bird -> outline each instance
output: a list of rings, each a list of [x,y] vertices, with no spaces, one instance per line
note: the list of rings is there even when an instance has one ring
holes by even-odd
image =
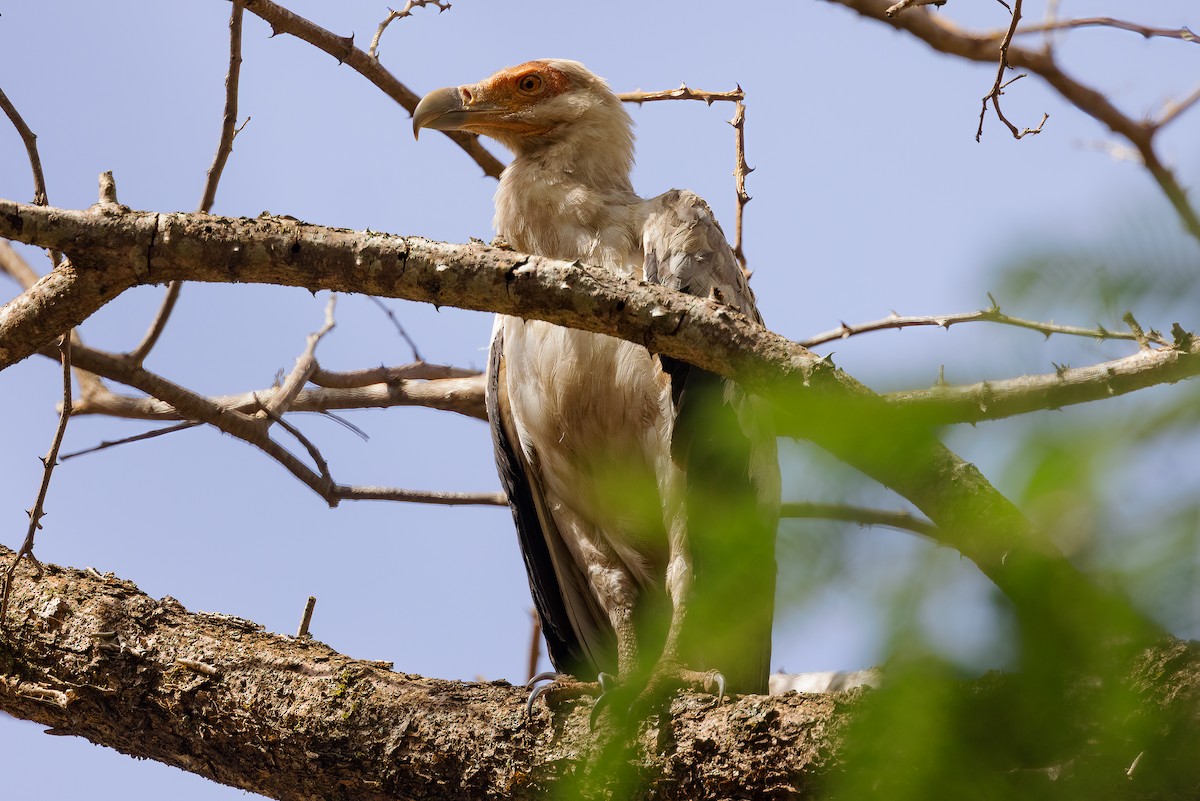
[[[591,684],[608,677],[643,694],[682,686],[766,694],[769,669],[776,575],[775,542],[781,488],[775,439],[756,408],[762,402],[729,380],[622,339],[500,314],[494,324],[488,359],[486,402],[499,475],[509,500],[532,593],[550,658],[559,678]],[[494,226],[499,238],[516,251],[583,264],[683,292],[762,322],[745,276],[709,206],[695,193],[676,189],[646,200],[633,190],[634,139],[632,119],[607,83],[575,60],[539,59],[503,69],[480,82],[435,90],[424,97],[413,112],[413,130],[465,131],[490,137],[514,153],[496,189]]]

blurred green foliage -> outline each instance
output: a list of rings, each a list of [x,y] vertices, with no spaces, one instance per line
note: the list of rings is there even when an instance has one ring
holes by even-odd
[[[1157,700],[1174,675],[1166,668],[1147,669],[1142,640],[1125,643],[1119,633],[1138,629],[1117,603],[1062,611],[1077,602],[1054,586],[1044,586],[1045,618],[1057,617],[1079,630],[1066,635],[1027,609],[1017,613],[997,592],[963,591],[956,584],[978,578],[968,564],[957,570],[941,549],[910,534],[856,532],[846,524],[785,520],[780,534],[781,608],[809,609],[836,592],[854,592],[874,606],[884,684],[854,700],[833,769],[819,795],[837,799],[1103,799],[1200,797],[1200,714],[1184,715]],[[1130,396],[953,432],[955,442],[1088,577],[1178,637],[1200,636],[1200,443],[1200,387],[1186,383],[1141,391]],[[1146,328],[1168,332],[1175,321],[1188,330],[1200,329],[1200,246],[1182,232],[1176,219],[1158,212],[1133,212],[1073,241],[1058,231],[1026,238],[988,280],[1006,310],[1024,316],[1116,327],[1127,310]],[[809,446],[786,447],[786,497],[902,509],[908,504]],[[1046,342],[1045,361],[1084,364],[1129,354],[1128,345],[1097,357],[1097,345],[1054,337]],[[943,635],[946,628],[971,631],[972,647],[965,649]],[[1195,699],[1194,675],[1180,676],[1177,691]],[[1044,582],[1046,576],[1031,570],[1028,582]]]

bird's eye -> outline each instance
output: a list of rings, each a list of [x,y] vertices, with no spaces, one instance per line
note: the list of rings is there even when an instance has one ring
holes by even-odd
[[[523,75],[518,81],[517,86],[522,93],[529,94],[533,94],[538,92],[542,88],[543,82],[541,77],[534,73]]]

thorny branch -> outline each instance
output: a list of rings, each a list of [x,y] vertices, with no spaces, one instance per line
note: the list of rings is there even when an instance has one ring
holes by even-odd
[[[47,456],[42,459],[44,469],[37,497],[33,506],[28,510],[29,526],[25,539],[2,577],[3,587],[0,591],[0,629],[4,629],[15,569],[22,558],[27,558],[40,570],[40,566],[33,552],[36,531],[41,528],[41,520],[45,515],[45,501],[54,469],[58,462],[58,454],[72,408],[72,381],[71,350],[76,331],[72,328],[62,333],[58,347],[62,364],[63,396],[58,424]],[[0,106],[16,129],[25,147],[34,180],[34,206],[48,206],[48,194],[36,141],[36,136],[4,92],[0,89]],[[12,274],[19,283],[37,278],[31,267],[5,242],[1,267]],[[56,269],[64,263],[62,253],[51,247],[48,252],[52,267]],[[80,384],[89,389],[94,388],[100,383],[89,379]]]
[[[0,629],[4,629],[14,575],[21,558],[27,558],[40,570],[40,566],[32,551],[36,534],[41,527],[41,520],[46,515],[45,502],[53,472],[58,463],[58,455],[72,409],[71,351],[72,347],[70,332],[62,336],[59,346],[62,364],[63,399],[59,419],[51,445],[46,456],[42,459],[43,473],[35,503],[28,512],[29,524],[24,541],[13,557],[3,576],[3,589],[0,593]]]
[[[747,175],[754,170],[747,163],[745,157],[745,107],[742,101],[738,100],[735,106],[735,113],[730,122],[735,131],[735,154],[736,158],[734,171],[735,187],[737,202],[735,214],[735,236],[733,246],[733,252],[738,263],[746,277],[750,277],[743,245],[743,226],[744,208],[751,198],[746,190],[745,183]]]
[[[715,92],[691,89],[683,82],[677,89],[645,92],[640,90],[618,94],[618,98],[625,102],[641,104],[648,102],[675,100],[688,100],[701,101],[711,106],[715,101],[735,102],[734,116],[729,122],[735,130],[735,166],[734,171],[736,199],[733,250],[739,265],[746,275],[750,276],[744,251],[743,228],[744,208],[752,198],[746,191],[745,182],[747,175],[755,169],[748,165],[745,156],[745,93],[739,84],[735,90],[723,92]]]
[[[412,9],[416,7],[423,7],[433,4],[439,9],[439,14],[451,8],[451,3],[440,0],[409,0],[401,11],[389,10],[389,15],[380,24],[372,40],[367,52],[373,58],[378,58],[378,48],[381,37],[388,26],[394,21],[412,15]]]
[[[1007,49],[1007,62],[1010,67],[1038,75],[1067,101],[1128,141],[1138,151],[1143,163],[1172,205],[1190,235],[1200,241],[1200,217],[1173,173],[1160,159],[1154,146],[1154,137],[1163,127],[1151,121],[1138,120],[1122,112],[1101,92],[1076,80],[1062,71],[1050,49],[1027,49],[1011,44]],[[965,31],[953,23],[933,15],[916,13],[887,16],[888,0],[829,0],[853,10],[864,16],[885,22],[918,38],[936,50],[972,61],[991,62],[995,60],[994,37]]]
[[[1144,340],[1168,348],[1173,344],[1157,331],[1143,332],[1139,329],[1128,332],[1111,331],[1101,326],[1087,328],[1036,321],[1015,317],[1002,313],[993,298],[993,305],[989,308],[972,312],[938,315],[903,316],[895,313],[879,320],[853,325],[842,323],[839,327],[799,341],[802,346],[810,348],[833,341],[869,332],[918,326],[935,326],[946,328],[956,324],[974,322],[988,322],[1038,331],[1047,337],[1057,334],[1087,337],[1099,340],[1132,340],[1140,343]]]
[[[1040,133],[1049,115],[1045,114],[1036,128],[1019,129],[1007,119],[1001,108],[1000,99],[1004,88],[1024,76],[1019,75],[1008,81],[1004,81],[1005,72],[1009,68],[1008,51],[1020,20],[1023,0],[1014,0],[1010,11],[1011,17],[1010,24],[999,45],[999,61],[996,78],[990,91],[982,98],[979,122],[975,138],[977,142],[981,140],[989,99],[997,116],[1008,128],[1015,139],[1020,139],[1026,136]]]
[[[72,415],[98,414],[137,419],[181,420],[185,423],[102,444],[71,456],[172,433],[206,423],[257,446],[262,438],[245,422],[279,391],[279,387],[236,395],[207,398],[175,384],[123,356],[89,348],[76,340],[72,347],[73,365],[95,381],[96,388],[78,400]],[[474,370],[418,362],[407,365],[342,372],[325,371],[316,363],[309,379],[320,388],[299,391],[288,406],[291,411],[325,412],[334,409],[382,408],[415,405],[455,412],[479,419],[486,418],[483,401],[483,378]],[[262,449],[330,503],[348,499],[387,500],[441,504],[497,504],[497,493],[426,492],[391,488],[330,485],[269,439]],[[0,243],[0,266],[28,290],[37,280],[36,273],[5,243]],[[95,376],[102,376],[144,392],[148,397],[127,396],[111,392]],[[42,354],[59,360],[57,349],[43,349]]]
[[[1085,17],[1087,18],[1059,19],[1021,26],[1016,31],[1016,35],[1040,33],[1088,27],[1108,27],[1136,33],[1148,39],[1156,37],[1169,38],[1191,43],[1200,44],[1200,37],[1185,26],[1177,29],[1152,27],[1110,17]],[[993,38],[1000,39],[1006,35],[1006,31],[998,31],[990,34]]]
[[[648,91],[637,90],[629,92],[618,93],[618,98],[624,102],[635,103],[640,105],[646,102],[677,100],[692,100],[704,102],[708,105],[720,101],[740,103],[745,100],[745,93],[739,85],[735,90],[723,92],[714,92],[691,89],[684,82],[679,87],[670,90]]]

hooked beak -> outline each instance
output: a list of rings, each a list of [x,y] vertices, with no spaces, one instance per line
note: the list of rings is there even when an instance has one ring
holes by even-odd
[[[464,98],[471,98],[471,93],[458,87],[447,87],[432,91],[420,101],[413,113],[413,126],[414,138],[418,138],[421,128],[446,131],[465,129],[470,121],[477,121],[504,110],[494,104],[477,100],[468,100],[464,103]]]

